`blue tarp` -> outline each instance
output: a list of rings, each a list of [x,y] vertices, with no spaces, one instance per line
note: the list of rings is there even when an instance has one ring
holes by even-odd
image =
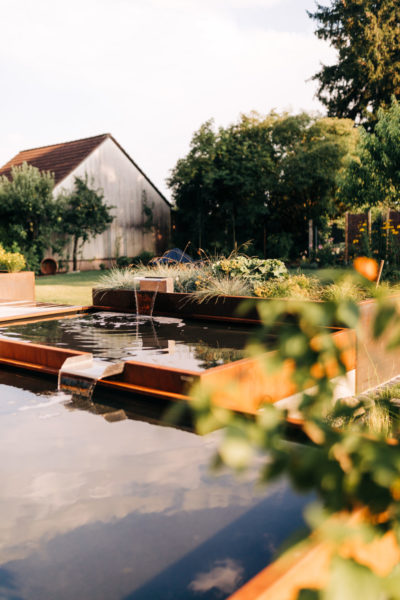
[[[155,259],[151,262],[164,263],[191,263],[195,262],[190,256],[178,248],[174,248],[166,252],[165,252],[163,256]]]

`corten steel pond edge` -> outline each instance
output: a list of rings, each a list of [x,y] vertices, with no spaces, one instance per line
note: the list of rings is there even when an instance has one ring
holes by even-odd
[[[256,307],[258,303],[265,303],[267,299],[241,296],[219,296],[203,302],[199,302],[192,293],[178,293],[137,291],[129,290],[112,289],[108,290],[96,288],[92,289],[93,306],[100,311],[105,309],[137,313],[136,298],[145,304],[151,303],[154,297],[154,305],[151,312],[155,316],[177,317],[189,319],[214,320],[225,322],[230,322],[248,324],[257,324],[261,323]],[[255,305],[244,315],[238,315],[239,308],[245,300]]]
[[[264,403],[275,403],[296,395],[297,390],[291,379],[294,367],[288,360],[279,372],[271,374],[266,373],[263,363],[263,358],[274,351],[258,358],[246,358],[200,372],[149,364],[137,361],[124,361],[124,371],[119,375],[98,380],[97,385],[115,389],[174,401],[190,401],[189,391],[191,386],[197,382],[213,387],[213,402],[220,407],[247,414],[256,414]],[[16,341],[0,337],[0,365],[33,371],[50,375],[57,376],[67,358],[83,356],[91,357],[90,353],[27,342]],[[331,333],[336,344],[343,350],[343,360],[348,371],[353,371],[355,364],[354,333],[348,330]],[[291,421],[301,423],[295,416]],[[338,374],[333,371],[331,376]]]
[[[284,553],[229,597],[227,600],[295,600],[301,588],[308,588],[320,590],[326,588],[330,574],[329,567],[331,558],[335,551],[335,544],[328,541],[320,541],[314,533],[310,536]],[[394,533],[389,531],[380,538],[370,543],[364,542],[358,538],[351,538],[343,543],[340,549],[342,556],[355,559],[367,566],[379,576],[387,576],[400,561],[400,550]],[[363,522],[365,518],[361,509],[352,513],[335,514],[329,519],[333,525],[336,523],[350,527]]]
[[[262,298],[235,296],[220,296],[205,302],[198,302],[191,293],[175,293],[157,292],[154,302],[153,316],[181,317],[189,319],[212,320],[235,324],[260,324],[261,322],[257,307],[265,307],[273,300]],[[376,387],[398,376],[400,372],[400,347],[395,350],[387,351],[386,346],[389,336],[389,332],[377,341],[372,334],[372,322],[376,305],[375,299],[368,299],[359,302],[361,327],[364,331],[364,336],[357,336],[355,343],[357,358],[355,393],[360,394]],[[115,289],[107,290],[94,288],[92,292],[93,302],[98,310],[123,310],[136,313],[136,297],[143,298],[147,304],[154,293],[138,291],[136,296],[134,290],[123,290]],[[400,313],[400,294],[392,294],[389,298],[397,307]],[[237,314],[244,311],[239,307],[246,302],[253,307],[244,315]]]
[[[23,300],[30,301],[35,301],[35,273],[32,271],[22,271],[20,272],[11,273],[0,272],[0,300],[19,301]]]

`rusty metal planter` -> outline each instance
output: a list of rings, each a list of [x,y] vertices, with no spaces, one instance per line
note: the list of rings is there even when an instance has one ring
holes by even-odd
[[[35,277],[34,272],[26,271],[21,271],[23,272],[11,273],[0,272],[0,300],[21,301],[35,301]]]

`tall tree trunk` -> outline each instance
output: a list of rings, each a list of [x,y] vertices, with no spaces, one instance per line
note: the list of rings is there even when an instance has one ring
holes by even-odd
[[[74,236],[73,249],[73,271],[76,271],[77,269],[77,258],[78,244],[79,238],[78,236]]]
[[[202,215],[202,192],[201,187],[197,189],[198,209],[198,249],[202,248],[202,227],[203,225],[202,220],[203,222]]]
[[[235,251],[237,247],[236,234],[236,229],[235,214],[233,209],[232,211],[232,236],[233,244],[233,248]]]
[[[263,230],[263,253],[264,259],[266,258],[267,250],[267,234],[266,225],[264,221]]]

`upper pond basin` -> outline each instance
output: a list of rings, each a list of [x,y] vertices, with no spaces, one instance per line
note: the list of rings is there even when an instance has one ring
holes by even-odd
[[[17,340],[58,346],[83,351],[92,352],[95,358],[113,361],[132,360],[176,368],[200,371],[243,358],[246,344],[255,329],[250,327],[221,324],[203,321],[186,321],[176,318],[157,317],[153,319],[145,316],[106,312],[99,312],[68,318],[31,322],[0,327],[0,336]],[[271,339],[271,349],[274,343]]]
[[[225,598],[270,562],[279,545],[292,533],[303,527],[302,509],[309,499],[294,492],[284,479],[267,488],[257,489],[255,472],[238,479],[227,471],[215,476],[210,470],[210,464],[223,432],[202,437],[195,435],[188,424],[179,428],[166,425],[162,416],[165,407],[147,399],[119,399],[95,394],[94,401],[78,400],[56,389],[52,381],[1,369],[0,374],[0,467],[1,476],[0,598],[8,600],[159,600],[213,600]]]

